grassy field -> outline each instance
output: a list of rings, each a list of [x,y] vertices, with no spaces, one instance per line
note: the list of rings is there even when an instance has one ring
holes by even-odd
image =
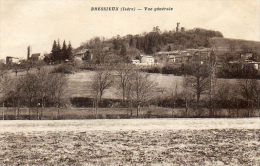
[[[95,71],[83,70],[84,71],[79,71],[73,74],[67,74],[68,80],[68,86],[65,91],[65,96],[66,98],[79,97],[93,97],[92,94],[90,86],[91,86],[91,80],[95,73]],[[177,87],[177,92],[181,92],[183,88],[182,86],[183,78],[182,76],[175,76],[170,74],[168,75],[166,74],[150,73],[150,79],[157,83],[158,83],[158,88],[164,89],[163,93],[159,91],[157,95],[169,95],[173,93],[171,92],[175,92],[175,88]],[[103,98],[109,98],[116,99],[121,98],[117,90],[117,88],[115,85],[104,92]],[[237,79],[218,79],[217,84],[221,85],[226,83],[235,84],[236,80]],[[11,77],[15,78],[16,77],[14,72],[9,71],[11,76]],[[24,71],[18,73],[18,77],[23,75],[27,73]],[[48,68],[53,68],[53,66],[48,66]],[[29,71],[34,73],[34,70]]]
[[[248,119],[148,119],[114,120],[75,120],[53,121],[0,121],[0,165],[210,165],[245,165],[256,166],[260,164],[260,122],[259,118],[250,118]]]
[[[95,73],[95,71],[83,71],[79,72],[76,72],[78,73],[68,75],[68,88],[66,91],[66,96],[75,97],[80,97],[84,96],[87,97],[91,97],[91,93],[92,94],[90,90],[91,80]],[[175,88],[176,84],[178,84],[178,90],[180,91],[182,90],[181,83],[182,85],[182,80],[183,78],[179,76],[168,75],[158,74],[150,74],[150,79],[156,82],[160,88],[171,89],[171,88]],[[114,85],[113,87],[109,88],[104,95],[104,98],[121,98],[118,94],[117,89]]]
[[[66,96],[71,97],[91,97],[90,85],[91,81],[92,78],[95,73],[95,71],[89,71],[85,70],[87,71],[81,71],[74,74],[67,75],[69,79],[68,88],[66,91]],[[182,85],[183,81],[183,77],[182,76],[178,76],[162,74],[154,73],[150,73],[150,79],[157,83],[159,88],[164,89],[164,91],[163,95],[169,95],[173,92],[175,92],[175,88],[177,87],[177,92],[181,93],[183,89]],[[114,86],[105,91],[104,98],[120,98],[120,96],[117,91],[117,88]],[[218,79],[217,84],[221,86],[221,85],[229,83],[230,84],[235,84],[237,79]],[[158,93],[158,95],[162,95],[162,93]]]

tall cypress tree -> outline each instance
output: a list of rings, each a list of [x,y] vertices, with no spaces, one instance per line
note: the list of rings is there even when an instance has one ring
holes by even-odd
[[[67,59],[68,59],[67,46],[65,40],[63,42],[62,50],[61,48],[62,56],[61,58],[63,62],[64,61]]]
[[[54,62],[55,60],[56,62],[57,52],[57,44],[56,40],[54,40],[51,52],[50,60]]]
[[[73,58],[72,47],[70,41],[69,42],[67,49],[67,55],[69,60],[72,60]]]
[[[58,39],[57,50],[57,54],[56,61],[60,62],[62,59],[62,55],[61,48],[59,40]]]

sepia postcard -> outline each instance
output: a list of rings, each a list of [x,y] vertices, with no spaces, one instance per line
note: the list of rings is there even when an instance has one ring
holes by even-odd
[[[58,165],[137,166],[141,165],[152,166],[170,166],[174,165],[191,166],[220,166],[224,165],[259,166],[260,162],[260,0],[0,0],[0,166],[19,165]]]

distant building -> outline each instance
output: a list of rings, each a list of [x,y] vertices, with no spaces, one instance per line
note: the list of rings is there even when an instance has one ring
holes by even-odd
[[[6,64],[8,65],[15,64],[19,64],[20,62],[19,58],[8,56],[6,58]]]
[[[36,61],[38,61],[40,58],[40,53],[36,53],[32,54],[29,58],[29,60]]]
[[[247,63],[248,65],[252,65],[254,69],[259,70],[260,70],[260,62],[252,61],[248,61]]]
[[[27,57],[28,60],[35,61],[43,60],[45,56],[43,53],[34,53],[32,54]]]
[[[165,58],[164,62],[171,63],[185,63],[190,61],[192,57],[193,53],[189,51],[176,50],[176,51],[161,52],[157,52],[155,55],[157,56],[161,56],[164,60]]]
[[[146,65],[154,65],[155,64],[155,60],[153,56],[146,55],[142,55],[144,56],[141,56],[141,64]]]
[[[207,48],[203,48],[205,49],[196,49],[194,53],[193,54],[191,61],[196,62],[198,62],[202,64],[205,62],[208,62],[210,58],[211,49]]]
[[[229,67],[237,66],[241,66],[242,69],[243,67],[244,66],[251,66],[255,69],[259,71],[260,71],[260,62],[253,61],[251,60],[247,60],[242,62],[237,60],[233,61],[230,61],[227,63],[231,66]]]
[[[192,57],[191,55],[170,55],[168,58],[168,62],[175,63],[184,63],[189,62]]]
[[[145,55],[141,55],[140,59],[142,60],[136,59],[134,59],[132,60],[132,64],[143,66],[151,65],[155,65],[155,58],[153,56]]]
[[[180,23],[178,22],[177,21],[176,32],[179,32],[179,27]]]
[[[181,63],[194,62],[198,62],[203,63],[209,60],[209,58],[211,50],[210,48],[202,48],[198,49],[189,49],[183,50],[167,51],[163,51],[155,53],[155,56],[159,58],[161,62],[172,63]]]
[[[84,49],[80,50],[76,52],[73,54],[74,58],[74,59],[79,60],[91,61],[93,58],[93,56],[91,52],[89,52],[91,51],[87,49]]]

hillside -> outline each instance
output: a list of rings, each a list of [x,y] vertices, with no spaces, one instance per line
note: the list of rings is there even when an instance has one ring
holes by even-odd
[[[256,41],[243,40],[239,39],[235,39],[216,37],[214,37],[209,40],[210,42],[210,46],[214,48],[215,48],[217,54],[223,54],[231,52],[252,52],[258,55],[260,55],[260,42]]]
[[[100,37],[96,37],[85,42],[81,44],[81,46],[75,49],[76,51],[82,49],[91,49],[94,56],[94,62],[101,63],[106,63],[108,58],[109,63],[111,59],[121,59],[118,61],[129,61],[142,53],[145,54],[153,54],[159,51],[168,51],[192,48],[209,47],[210,45],[210,38],[215,37],[223,37],[222,33],[218,31],[210,30],[200,28],[196,28],[189,30],[175,31],[173,30],[161,32],[160,28],[155,26],[152,31],[134,35],[130,34],[125,36],[118,36],[106,39]],[[109,55],[109,58],[104,57]]]
[[[183,50],[187,49],[208,48],[215,48],[216,55],[235,54],[239,55],[239,57],[241,53],[253,53],[257,60],[260,60],[260,42],[256,41],[251,41],[239,39],[235,39],[225,38],[221,32],[213,30],[209,30],[201,28],[197,28],[186,30],[184,29],[180,31],[171,30],[162,32],[158,27],[154,27],[152,31],[139,34],[131,34],[124,36],[116,36],[111,38],[105,39],[100,37],[96,37],[81,44],[82,45],[74,50],[79,50],[84,48],[91,49],[94,56],[94,63],[121,62],[130,62],[131,59],[135,59],[137,57],[141,54],[153,54],[159,51],[164,51]]]

